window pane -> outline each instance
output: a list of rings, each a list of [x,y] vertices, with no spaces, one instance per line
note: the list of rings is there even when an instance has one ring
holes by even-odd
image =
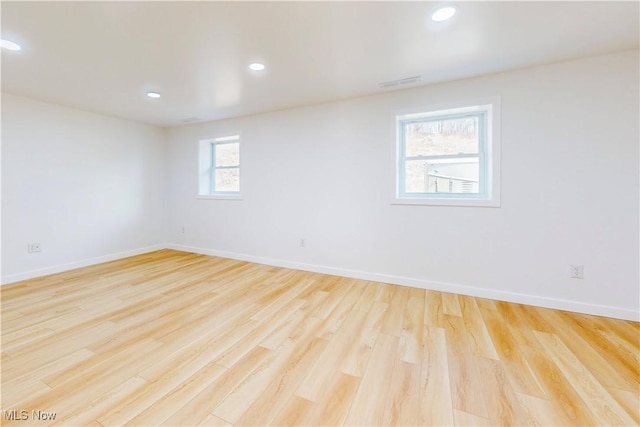
[[[239,178],[240,173],[239,168],[232,168],[228,169],[215,169],[215,192],[239,192],[240,183]]]
[[[405,163],[405,193],[473,193],[477,194],[479,191],[479,168],[478,157],[474,158],[431,160],[407,160]]]
[[[230,143],[228,144],[215,144],[215,157],[216,167],[221,166],[239,166],[239,143]]]
[[[465,154],[473,154],[478,153],[478,117],[467,117],[456,119],[410,123],[405,126],[405,144],[406,156],[410,157],[422,155],[426,156],[447,155],[464,153]]]

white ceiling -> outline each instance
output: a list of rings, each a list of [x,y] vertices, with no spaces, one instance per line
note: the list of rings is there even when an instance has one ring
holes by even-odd
[[[437,23],[430,21],[430,13],[443,2],[27,2],[1,2],[2,36],[22,44],[22,52],[2,51],[2,91],[160,126],[180,125],[185,119],[212,120],[292,107],[392,90],[379,88],[381,82],[421,75],[420,85],[639,47],[639,2],[454,2],[459,11],[451,21]],[[265,62],[267,69],[261,73],[248,70],[248,64],[255,61]],[[158,90],[163,98],[155,100],[145,97],[147,90]]]

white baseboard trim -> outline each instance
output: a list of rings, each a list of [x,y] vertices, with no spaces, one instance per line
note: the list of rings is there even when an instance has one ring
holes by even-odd
[[[231,252],[208,249],[177,244],[168,244],[166,248],[187,252],[246,261],[280,267],[341,276],[352,278],[414,287],[424,289],[455,293],[477,297],[574,312],[640,322],[640,312],[623,308],[531,295],[449,283],[431,281],[407,277],[376,273],[317,265]]]
[[[29,279],[62,272],[167,248],[187,252],[246,261],[273,266],[340,276],[359,279],[414,287],[424,289],[455,293],[477,297],[581,313],[635,321],[640,321],[640,312],[622,308],[518,293],[508,292],[492,289],[412,278],[392,275],[318,265],[232,252],[208,249],[177,244],[159,244],[141,248],[82,260],[16,274],[2,276],[1,283],[3,285]]]
[[[120,252],[63,264],[47,267],[26,272],[2,276],[1,283],[3,285],[29,279],[67,271],[79,268],[115,260],[167,248],[167,244],[158,244],[150,246],[132,250]]]

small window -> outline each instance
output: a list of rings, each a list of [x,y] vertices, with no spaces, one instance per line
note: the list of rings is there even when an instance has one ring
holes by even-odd
[[[200,140],[199,155],[199,194],[202,196],[240,196],[240,135],[229,135],[201,141]]]
[[[497,136],[495,120],[497,112],[497,102],[487,104],[396,115],[397,137],[396,145],[397,153],[397,167],[396,200],[401,203],[491,206],[498,206]]]

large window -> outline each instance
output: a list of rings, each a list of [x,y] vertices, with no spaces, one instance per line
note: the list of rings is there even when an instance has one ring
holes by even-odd
[[[490,206],[499,206],[498,152],[497,111],[498,107],[497,101],[455,108],[439,109],[396,115],[397,138],[396,143],[397,158],[396,201],[401,203]]]
[[[240,136],[236,134],[234,135],[228,135],[200,141],[199,154],[199,194],[202,196],[227,196],[236,197],[240,195]]]

